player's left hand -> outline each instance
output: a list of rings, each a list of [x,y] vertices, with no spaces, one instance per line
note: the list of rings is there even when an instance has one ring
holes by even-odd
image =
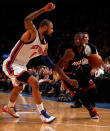
[[[78,88],[79,85],[77,80],[75,79],[71,79],[71,82],[68,83],[72,86],[74,86],[74,88]]]
[[[55,4],[54,4],[51,2],[49,3],[44,7],[45,11],[49,12],[50,11],[55,9]]]

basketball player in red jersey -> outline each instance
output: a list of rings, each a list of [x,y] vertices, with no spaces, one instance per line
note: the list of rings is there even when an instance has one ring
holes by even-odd
[[[15,102],[17,98],[17,97],[22,89],[24,83],[29,84],[32,88],[32,94],[34,98],[37,108],[40,113],[40,114],[42,121],[42,122],[49,123],[50,123],[56,119],[56,118],[47,114],[43,106],[43,104],[39,90],[38,86],[39,86],[38,80],[34,76],[29,74],[27,71],[27,70],[26,66],[30,59],[41,55],[43,56],[42,58],[46,64],[52,68],[54,68],[54,66],[47,54],[48,44],[45,39],[45,34],[47,35],[51,35],[53,32],[53,24],[50,20],[46,19],[45,19],[40,22],[38,30],[36,28],[33,23],[33,20],[39,16],[40,15],[46,12],[49,12],[55,9],[55,5],[51,2],[50,2],[42,8],[34,12],[27,16],[24,20],[24,24],[26,31],[22,36],[20,40],[19,40],[11,51],[10,55],[9,56],[3,63],[3,70],[7,76],[11,79],[12,82],[14,87],[12,91],[11,92],[10,99],[8,105],[4,107],[3,108],[4,111],[7,112],[14,117],[18,119],[19,115],[16,111],[15,108]]]

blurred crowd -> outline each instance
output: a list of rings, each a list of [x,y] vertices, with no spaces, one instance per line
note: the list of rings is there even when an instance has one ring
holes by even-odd
[[[66,91],[63,85],[57,72],[53,71],[46,66],[42,65],[41,66],[33,67],[28,69],[28,72],[36,77],[39,81],[39,89],[41,93],[42,96],[53,97],[58,97],[60,102],[60,98],[61,100],[60,96],[63,94],[68,94],[72,97],[69,93],[70,92]],[[13,86],[9,78],[3,73],[2,68],[0,71],[0,91],[6,91],[10,92],[12,90]],[[24,85],[23,89],[21,93],[26,94],[30,94],[30,95],[32,94],[32,90],[31,86],[27,85]],[[69,99],[71,98],[66,98]],[[68,101],[67,99],[66,101]],[[71,101],[70,99],[69,101]]]

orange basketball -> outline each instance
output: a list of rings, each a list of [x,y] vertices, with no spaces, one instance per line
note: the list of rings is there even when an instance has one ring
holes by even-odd
[[[91,55],[86,58],[88,58],[88,62],[91,67],[93,68],[97,68],[101,66],[102,64],[103,66],[103,61],[101,56],[97,54],[91,54]]]

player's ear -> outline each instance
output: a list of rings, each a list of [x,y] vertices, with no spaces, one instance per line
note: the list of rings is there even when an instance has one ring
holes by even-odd
[[[49,28],[45,25],[42,27],[43,31],[47,31],[47,28]]]

